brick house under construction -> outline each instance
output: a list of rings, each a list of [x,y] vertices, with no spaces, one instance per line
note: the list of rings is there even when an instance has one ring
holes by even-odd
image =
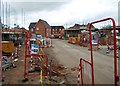
[[[56,37],[59,38],[57,37],[61,38],[63,35],[64,30],[64,26],[51,26],[51,35],[55,37],[56,39]]]
[[[41,19],[39,19],[39,21],[36,24],[35,23],[30,23],[33,24],[33,26],[32,25],[29,26],[29,31],[32,31],[34,34],[37,34],[37,35],[42,35],[43,37],[51,37],[51,26],[47,22]],[[30,26],[32,26],[32,29],[31,28]],[[33,30],[32,30],[33,29]]]
[[[34,30],[35,32],[34,28],[35,30],[35,24],[36,26],[37,22],[33,22],[31,23],[30,23],[29,27],[28,27],[30,32],[35,33]]]

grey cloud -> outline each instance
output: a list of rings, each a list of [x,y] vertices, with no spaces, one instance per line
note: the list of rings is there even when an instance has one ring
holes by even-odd
[[[10,4],[12,8],[14,8],[16,12],[19,12],[17,13],[21,12],[21,11],[23,7],[24,12],[27,12],[25,13],[30,12],[44,11],[51,11],[59,9],[62,5],[66,4],[68,2],[11,2]]]
[[[73,0],[5,0],[3,1],[12,2],[69,2]]]

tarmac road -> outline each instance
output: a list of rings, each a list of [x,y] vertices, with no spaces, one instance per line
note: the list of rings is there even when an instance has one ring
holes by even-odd
[[[56,59],[62,64],[68,68],[72,68],[77,66],[78,68],[79,60],[81,57],[87,59],[89,62],[90,60],[90,50],[89,52],[87,47],[83,47],[76,45],[74,45],[69,43],[68,44],[66,40],[53,39],[53,44],[54,48],[52,48],[53,53],[54,53]],[[95,84],[114,84],[114,79],[113,74],[114,76],[113,71],[114,73],[113,65],[114,67],[113,62],[113,58],[112,56],[108,56],[100,53],[98,51],[94,51],[94,62],[95,78]]]

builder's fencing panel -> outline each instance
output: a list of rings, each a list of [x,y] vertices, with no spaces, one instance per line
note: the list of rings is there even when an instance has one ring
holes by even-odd
[[[92,68],[91,64],[83,60],[82,61],[82,78],[81,79],[83,80],[83,84],[92,84]]]

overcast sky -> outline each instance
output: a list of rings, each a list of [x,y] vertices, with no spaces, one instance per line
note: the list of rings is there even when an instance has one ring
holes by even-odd
[[[25,15],[25,27],[28,28],[30,22],[36,22],[40,19],[42,19],[46,21],[51,25],[64,25],[65,28],[71,26],[69,25],[74,25],[76,23],[81,24],[85,23],[85,24],[95,20],[104,18],[108,17],[112,17],[115,18],[116,23],[119,24],[117,23],[118,19],[118,1],[120,0],[59,0],[61,1],[55,0],[22,0],[3,0],[5,6],[7,1],[7,4],[10,4],[11,12],[10,11],[11,19],[11,25],[13,25],[15,23],[20,25],[20,26],[24,25],[23,23],[22,25],[22,8]]]

